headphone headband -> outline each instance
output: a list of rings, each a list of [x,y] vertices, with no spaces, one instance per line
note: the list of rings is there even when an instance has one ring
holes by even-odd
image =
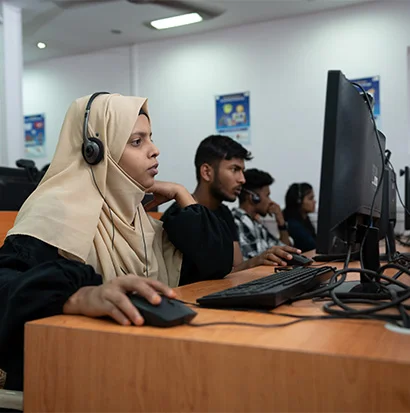
[[[302,196],[301,183],[297,183],[298,193],[297,203],[300,205],[301,205],[303,200]]]

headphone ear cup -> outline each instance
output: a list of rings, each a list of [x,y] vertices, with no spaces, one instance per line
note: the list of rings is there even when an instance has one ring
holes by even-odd
[[[255,204],[257,204],[261,202],[260,196],[257,194],[255,193],[251,195],[252,201]]]
[[[104,155],[104,146],[101,140],[97,138],[92,137],[88,138],[88,142],[84,147],[84,143],[82,146],[82,153],[84,158],[87,163],[91,165],[95,165],[99,163],[103,159]]]

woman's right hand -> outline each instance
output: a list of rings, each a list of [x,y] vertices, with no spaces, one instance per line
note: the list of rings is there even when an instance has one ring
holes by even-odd
[[[145,322],[137,309],[133,306],[126,293],[134,292],[143,297],[152,304],[157,305],[162,301],[159,292],[170,298],[175,298],[176,294],[172,289],[158,281],[144,278],[131,274],[115,278],[97,287],[82,287],[68,299],[63,308],[63,314],[70,314],[83,315],[91,317],[96,317],[109,316],[120,324],[125,325],[135,324],[136,325],[141,325]]]

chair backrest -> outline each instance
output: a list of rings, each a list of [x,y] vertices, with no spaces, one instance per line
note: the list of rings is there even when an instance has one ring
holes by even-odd
[[[23,392],[17,391],[12,391],[1,389],[0,390],[0,409],[5,409],[5,411],[9,411],[10,409],[19,411],[23,411]]]
[[[8,231],[13,227],[14,223],[16,217],[18,212],[16,211],[0,211],[0,246],[4,245],[3,244]]]
[[[149,211],[148,214],[149,215],[155,219],[160,220],[163,214],[162,212],[153,211]]]

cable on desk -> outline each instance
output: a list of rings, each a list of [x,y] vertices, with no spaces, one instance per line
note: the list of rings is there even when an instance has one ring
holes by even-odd
[[[410,275],[410,268],[393,261],[380,267],[378,271],[367,270],[362,268],[346,268],[336,271],[329,281],[328,284],[313,291],[295,297],[291,302],[309,299],[327,301],[322,308],[328,315],[307,316],[276,312],[262,309],[258,310],[247,308],[221,308],[217,310],[252,311],[261,312],[272,315],[294,318],[296,319],[287,323],[265,324],[260,324],[244,322],[234,322],[226,321],[203,323],[189,323],[194,327],[201,327],[217,325],[233,325],[266,328],[286,327],[302,321],[314,320],[343,319],[362,319],[389,322],[403,328],[410,328],[410,305],[404,304],[410,297],[410,287],[397,279],[404,274]],[[344,283],[348,273],[358,273],[367,278],[369,283],[375,283],[384,294],[388,293],[390,297],[384,300],[372,300],[367,298],[365,294],[358,298],[338,298],[335,288]],[[397,269],[398,271],[392,278],[383,274],[387,269]],[[394,290],[387,288],[390,284],[401,288],[400,295]],[[178,300],[185,304],[203,308],[199,304]],[[381,312],[392,309],[398,314],[386,314]],[[356,308],[352,306],[362,305],[367,308]]]
[[[395,324],[401,327],[410,328],[410,316],[407,311],[410,307],[403,303],[410,298],[410,289],[407,285],[402,283],[391,277],[388,277],[383,274],[386,269],[397,269],[410,276],[410,270],[394,263],[390,263],[381,267],[377,273],[376,279],[386,281],[382,283],[371,280],[380,288],[385,292],[389,293],[390,297],[387,301],[371,300],[367,299],[365,295],[361,298],[347,298],[343,299],[338,296],[333,287],[329,291],[329,302],[324,304],[323,309],[326,313],[333,315],[341,316],[349,318],[355,318],[365,316],[371,319],[388,319]],[[400,297],[395,290],[390,290],[386,287],[390,284],[394,284],[402,288]],[[392,314],[385,315],[379,313],[389,309],[393,309],[397,311],[398,315]],[[332,278],[329,283],[335,286],[337,277],[342,272],[338,271]],[[352,307],[352,304],[365,306],[368,308],[358,308]],[[348,269],[354,272],[360,272],[356,269]]]
[[[260,324],[247,322],[221,321],[202,323],[193,323],[191,322],[186,325],[193,327],[203,327],[223,325],[230,326],[228,325],[235,326],[255,327],[260,328],[272,328],[285,327],[293,325],[303,321],[314,320],[337,319],[341,319],[341,317],[335,316],[324,315],[322,316],[303,316],[295,320],[284,323],[270,324]],[[274,312],[269,314],[275,314]]]
[[[304,321],[327,320],[344,320],[348,319],[369,320],[387,322],[402,327],[401,316],[392,314],[386,315],[377,314],[372,316],[359,314],[355,315],[336,315],[300,316],[288,314],[281,314],[284,316],[296,318],[298,319],[284,323],[268,324],[261,324],[246,322],[221,321],[202,323],[191,323],[185,324],[192,327],[199,327],[218,326],[222,325],[229,326],[238,326],[262,328],[275,328],[291,326]],[[273,315],[279,315],[275,313],[269,313]]]
[[[385,163],[385,153],[383,150],[378,130],[371,103],[365,90],[360,84],[355,82],[351,82],[351,84],[358,88],[362,93],[365,101],[369,110],[370,115],[375,135],[380,153],[382,166],[380,175],[379,179],[372,201],[370,209],[370,221],[366,228],[363,238],[360,245],[360,263],[362,268],[364,268],[364,262],[363,260],[364,246],[371,227],[373,229],[373,213],[377,196],[383,186],[384,180],[383,181],[385,169],[384,167]]]
[[[346,269],[348,268],[351,257],[352,249],[352,243],[349,243],[348,251],[346,257],[344,264],[344,267],[342,268]]]
[[[356,273],[364,274],[370,281],[372,276],[373,277],[379,276],[377,272],[360,268],[355,269],[353,268],[348,268],[336,271],[329,281],[328,284],[313,291],[299,295],[291,300],[292,302],[309,299],[320,298],[324,298],[329,297],[329,294],[325,294],[335,289],[346,281],[346,275],[351,272]],[[340,280],[336,279],[341,276]]]

